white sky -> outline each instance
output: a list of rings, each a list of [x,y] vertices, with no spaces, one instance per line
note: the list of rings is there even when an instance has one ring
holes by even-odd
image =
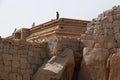
[[[106,10],[110,9],[114,6],[116,5],[120,5],[120,0],[0,0],[0,36],[5,37],[11,35],[15,28],[19,29],[22,28],[31,28],[32,23],[35,22],[36,26],[37,25],[50,20],[53,19],[55,19],[56,15],[56,11],[58,11],[60,13],[60,17],[65,18],[69,18],[85,20],[91,20],[96,17],[101,13]]]

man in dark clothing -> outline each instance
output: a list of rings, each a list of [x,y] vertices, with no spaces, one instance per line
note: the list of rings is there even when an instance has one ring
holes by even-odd
[[[59,19],[59,12],[57,10],[56,15],[56,19]]]

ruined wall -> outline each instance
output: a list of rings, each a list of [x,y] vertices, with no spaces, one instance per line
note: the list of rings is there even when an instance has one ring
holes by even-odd
[[[69,48],[73,50],[75,52],[80,52],[80,48],[78,47],[80,47],[79,40],[77,40],[77,39],[65,36],[61,37],[59,37],[57,41],[56,47],[56,51],[59,52],[60,50],[60,52],[67,48]]]
[[[92,20],[92,22],[87,25],[87,31],[83,34],[80,37],[80,42],[78,39],[71,37],[66,36],[65,34],[61,36],[54,35],[50,37],[46,37],[43,41],[38,38],[37,40],[37,38],[31,43],[30,43],[23,41],[16,41],[0,40],[0,80],[37,80],[41,78],[42,78],[42,80],[90,80],[119,80],[120,78],[119,73],[120,75],[120,22],[120,6],[116,6],[118,7],[114,7],[110,10],[106,11],[101,14],[96,18]],[[70,48],[67,50],[65,49]]]
[[[60,53],[63,52],[65,48],[69,48],[73,50],[75,52],[79,53],[83,50],[81,49],[80,48],[80,43],[79,45],[80,41],[78,39],[70,37],[71,36],[67,36],[63,35],[65,36],[54,35],[53,36],[47,37],[43,40],[38,39],[36,40],[31,41],[34,42],[39,43],[44,42],[48,43],[49,51],[48,55],[50,56],[48,57],[53,57],[51,56],[58,54],[56,53]]]
[[[120,70],[119,68],[120,64],[120,6],[116,6],[109,10],[104,12],[98,16],[98,18],[93,19],[91,23],[87,25],[87,31],[81,37],[81,42],[82,42],[84,46],[83,53],[83,57],[80,69],[79,78],[79,80],[119,80],[120,78],[119,74]]]
[[[47,49],[47,44],[45,43],[38,44],[37,42],[37,44],[33,43],[29,43],[25,41],[15,41],[1,40],[0,43],[0,80],[31,80],[32,77],[39,67],[43,65],[42,64],[46,63],[47,60],[48,62],[47,52],[48,54]]]

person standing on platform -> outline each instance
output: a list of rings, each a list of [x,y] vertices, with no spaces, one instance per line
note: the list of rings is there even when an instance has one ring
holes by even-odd
[[[56,19],[59,19],[59,12],[57,10],[56,15]]]

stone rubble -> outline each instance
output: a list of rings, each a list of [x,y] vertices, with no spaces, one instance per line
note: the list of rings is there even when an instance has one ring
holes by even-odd
[[[65,49],[63,52],[63,53],[60,54],[52,57],[48,62],[48,63],[39,68],[39,69],[35,74],[33,77],[33,80],[72,80],[72,76],[74,71],[74,65],[75,67],[73,52],[72,50],[68,48],[69,49]]]

